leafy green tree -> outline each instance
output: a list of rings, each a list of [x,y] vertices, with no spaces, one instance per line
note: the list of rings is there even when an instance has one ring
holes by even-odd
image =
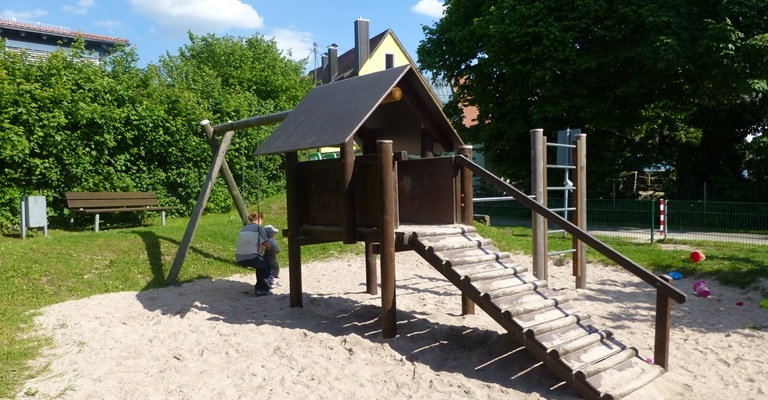
[[[588,174],[590,195],[609,195],[611,181],[620,171],[636,170],[652,164],[665,163],[676,169],[678,178],[694,184],[710,180],[733,181],[741,179],[744,159],[743,142],[747,134],[764,131],[768,117],[768,34],[768,2],[752,0],[730,2],[679,0],[664,1],[652,0],[618,2],[591,0],[569,2],[503,0],[446,0],[446,15],[435,24],[424,28],[425,36],[417,51],[422,68],[454,83],[457,95],[447,110],[458,123],[458,104],[476,105],[479,109],[478,124],[466,130],[456,124],[468,140],[478,144],[497,173],[523,184],[529,179],[529,129],[542,127],[552,141],[556,130],[578,127],[588,134]]]
[[[31,194],[45,195],[48,200],[50,221],[53,226],[67,223],[63,194],[67,191],[156,191],[162,204],[177,206],[177,213],[188,214],[194,208],[213,156],[198,123],[209,118],[214,124],[292,108],[311,87],[311,81],[304,76],[301,64],[282,55],[274,43],[259,36],[243,38],[190,35],[190,44],[180,49],[178,55],[167,55],[156,65],[139,68],[137,55],[133,49],[121,47],[103,64],[83,62],[84,50],[81,39],[70,49],[61,49],[42,59],[34,59],[27,54],[0,50],[0,153],[0,231],[18,224],[20,197]],[[284,183],[279,156],[257,161],[251,154],[260,140],[268,134],[268,128],[238,133],[227,157],[238,182],[248,182],[246,197],[266,196],[282,190]],[[223,184],[217,184],[208,206],[208,211],[222,211],[232,208],[230,196]]]
[[[200,138],[182,145],[190,151],[210,154],[210,150],[202,137],[197,123],[204,118],[214,124],[288,110],[294,107],[312,87],[312,81],[304,77],[303,63],[291,60],[282,54],[273,40],[268,40],[260,35],[245,37],[205,35],[199,36],[189,33],[190,43],[179,49],[177,56],[168,54],[160,59],[158,71],[164,82],[169,82],[168,90],[176,92],[175,100],[184,99],[184,103],[176,102],[173,107],[195,108],[195,129]],[[251,154],[273,130],[273,125],[238,132],[234,138],[226,159],[248,203],[254,204],[261,197],[283,191],[285,179],[281,169],[281,156],[272,156],[256,158]],[[217,205],[231,207],[230,196],[223,185],[217,184],[211,197],[211,207]],[[205,175],[197,172],[195,177],[186,176],[186,168],[176,168],[174,178],[184,181],[191,179],[199,180],[201,186]]]

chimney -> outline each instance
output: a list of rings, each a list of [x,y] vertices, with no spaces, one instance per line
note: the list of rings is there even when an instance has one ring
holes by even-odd
[[[329,79],[327,83],[332,82],[338,74],[338,54],[337,45],[335,44],[331,44],[328,50]]]
[[[369,20],[359,18],[355,23],[355,68],[353,76],[358,76],[361,69],[369,57],[370,53]]]
[[[328,63],[328,56],[327,54],[323,54],[321,57],[321,69],[325,69],[327,67]]]

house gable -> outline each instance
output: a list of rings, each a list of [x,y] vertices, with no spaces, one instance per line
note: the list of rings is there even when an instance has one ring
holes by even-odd
[[[363,75],[387,69],[387,55],[391,55],[393,59],[393,65],[389,66],[391,68],[399,67],[408,64],[415,68],[415,64],[404,49],[402,45],[391,30],[387,30],[384,36],[379,42],[377,47],[373,49],[367,61],[361,69],[359,75]]]

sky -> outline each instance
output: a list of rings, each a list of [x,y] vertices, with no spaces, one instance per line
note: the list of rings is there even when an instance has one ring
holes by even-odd
[[[359,18],[370,20],[370,36],[391,28],[413,60],[417,60],[416,50],[423,37],[422,26],[430,26],[441,18],[444,6],[441,0],[337,0],[331,1],[309,0],[65,0],[0,0],[0,18],[4,18],[64,27],[74,31],[127,39],[139,54],[139,67],[155,62],[166,53],[177,54],[179,48],[189,43],[187,31],[200,35],[212,33],[218,36],[249,36],[260,34],[277,42],[279,48],[287,55],[290,49],[292,59],[308,59],[307,70],[312,69],[330,44],[337,44],[340,54],[354,47],[354,21]],[[311,53],[316,44],[317,58]]]

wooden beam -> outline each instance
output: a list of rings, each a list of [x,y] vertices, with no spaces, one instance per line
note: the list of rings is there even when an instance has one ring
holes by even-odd
[[[213,160],[211,167],[201,190],[196,207],[191,216],[189,222],[170,269],[166,282],[170,284],[176,284],[178,279],[179,274],[194,235],[198,226],[208,199],[212,191],[215,179],[219,172],[225,157],[226,152],[234,135],[234,131],[229,131],[224,135]]]
[[[382,140],[377,142],[377,149],[380,173],[380,180],[382,200],[381,213],[381,255],[380,259],[381,267],[382,302],[382,337],[387,338],[395,337],[397,333],[396,304],[395,290],[396,286],[395,263],[395,236],[394,181],[393,141],[389,140]]]
[[[575,164],[575,184],[576,188],[573,198],[576,210],[575,215],[575,224],[584,231],[587,231],[587,213],[586,190],[587,181],[586,176],[587,169],[586,164],[586,140],[587,138],[585,134],[576,135]],[[587,288],[586,253],[586,244],[580,240],[576,236],[572,236],[572,243],[575,250],[573,257],[573,270],[575,278],[575,286],[578,290]]]
[[[274,124],[282,121],[289,115],[292,110],[284,111],[235,121],[214,125],[213,130],[214,134],[218,135],[224,132],[232,131],[266,125]]]
[[[546,145],[542,129],[534,129],[530,131],[531,137],[531,169],[532,173],[531,190],[536,202],[546,207],[545,197],[546,189],[545,177],[546,171],[546,155],[544,151]],[[542,214],[533,212],[532,219],[533,253],[532,258],[533,272],[537,279],[542,280],[548,280],[547,267],[547,248],[546,244],[547,232],[547,225],[546,220]]]
[[[473,226],[473,176],[472,171],[463,165],[460,169],[460,196],[459,203],[461,222],[464,225]],[[467,295],[462,295],[462,315],[471,315],[475,314],[475,304]],[[459,147],[457,154],[465,157],[470,161],[472,158],[472,145],[464,145]]]
[[[376,255],[373,250],[374,243],[370,242],[365,242],[365,250],[366,272],[366,284],[367,294],[374,295],[378,294],[378,278],[376,268]]]
[[[220,172],[227,186],[229,192],[235,204],[244,226],[251,222],[248,219],[248,212],[242,197],[226,160],[225,158],[222,162],[221,170]],[[209,145],[212,151],[215,155],[219,147],[218,141],[215,137],[210,121],[205,120],[200,123],[205,134]]]
[[[296,152],[291,152],[285,154],[286,160],[286,192],[288,236],[290,307],[303,307],[301,251],[301,238],[300,204],[299,191],[303,182],[299,182],[298,165],[298,156]]]
[[[342,214],[342,223],[343,227],[342,232],[342,242],[345,244],[353,244],[357,242],[356,225],[355,187],[353,177],[355,167],[354,142],[351,138],[341,147],[342,171],[343,176],[342,179]]]
[[[688,296],[677,288],[636,263],[578,227],[558,214],[546,208],[515,187],[500,179],[486,169],[463,157],[457,156],[454,161],[468,167],[478,176],[484,179],[494,186],[500,189],[506,194],[511,196],[534,213],[541,214],[567,232],[575,236],[592,248],[604,255],[609,259],[665,294],[678,303],[685,303]]]

